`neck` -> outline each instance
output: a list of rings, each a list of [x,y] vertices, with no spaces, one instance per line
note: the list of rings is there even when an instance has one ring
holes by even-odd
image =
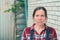
[[[44,25],[40,25],[36,24],[35,27],[35,28],[40,29],[44,29],[46,27]]]

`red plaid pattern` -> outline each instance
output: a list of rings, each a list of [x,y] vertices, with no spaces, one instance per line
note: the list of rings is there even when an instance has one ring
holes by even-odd
[[[39,34],[34,30],[33,39],[34,40],[46,40],[46,30],[48,27],[47,25],[45,28],[41,33],[42,34]],[[22,34],[22,36],[21,40],[30,40],[30,27],[26,27],[28,28],[25,28]],[[56,32],[54,28],[49,27],[50,29],[49,40],[57,40],[57,36]],[[32,28],[33,29],[34,29],[34,25],[33,23]]]

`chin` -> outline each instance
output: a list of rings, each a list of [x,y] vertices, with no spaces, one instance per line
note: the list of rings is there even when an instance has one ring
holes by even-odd
[[[43,25],[43,23],[36,23],[39,25]]]

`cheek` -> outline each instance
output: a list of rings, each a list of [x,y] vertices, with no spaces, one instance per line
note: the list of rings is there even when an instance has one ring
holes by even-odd
[[[43,18],[43,20],[46,20],[46,18]]]
[[[37,21],[39,19],[36,17],[34,17],[34,20]]]
[[[45,23],[46,19],[47,18],[43,18],[42,22],[43,20]]]

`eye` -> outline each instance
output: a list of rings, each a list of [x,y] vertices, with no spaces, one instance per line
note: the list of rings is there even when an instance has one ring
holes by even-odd
[[[40,15],[43,17],[45,17],[45,15]]]
[[[37,18],[39,15],[36,15]]]

